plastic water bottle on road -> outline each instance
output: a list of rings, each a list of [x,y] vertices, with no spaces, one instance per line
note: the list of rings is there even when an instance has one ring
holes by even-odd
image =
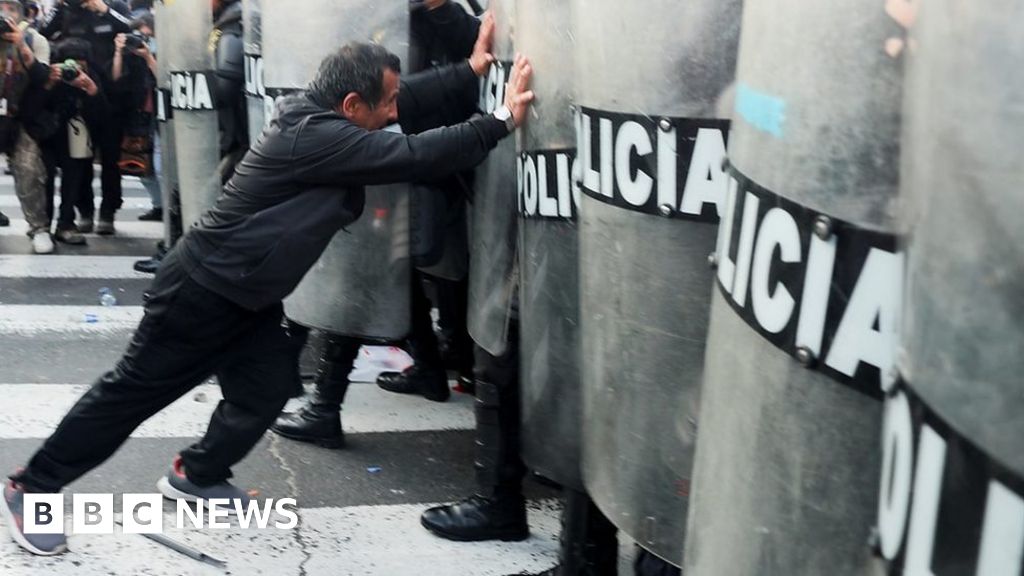
[[[115,306],[117,305],[117,300],[109,288],[104,287],[99,290],[99,300],[102,306],[106,307]]]

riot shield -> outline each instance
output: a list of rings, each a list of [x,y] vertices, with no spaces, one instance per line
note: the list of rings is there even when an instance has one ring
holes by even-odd
[[[740,1],[649,0],[625,3],[614,0],[579,0],[574,18],[581,113],[577,144],[583,191],[580,209],[580,315],[584,409],[583,476],[586,488],[603,513],[641,546],[675,565],[681,561],[712,276],[707,264],[727,187],[722,167],[728,124],[716,111],[734,76],[739,25]]]
[[[882,379],[891,370],[899,308],[901,256],[896,250],[894,232],[902,62],[886,54],[886,40],[898,27],[875,0],[842,0],[819,4],[788,0],[745,0],[735,104],[729,151],[729,192],[713,260],[717,267],[707,348],[698,443],[684,566],[687,575],[754,574],[776,576],[799,574],[862,575],[878,568],[867,547],[876,499]]]
[[[538,72],[531,84],[537,97],[528,122],[522,127],[517,165],[517,199],[519,219],[521,283],[520,300],[521,449],[524,461],[535,471],[575,490],[583,489],[579,470],[581,401],[579,365],[579,286],[576,212],[579,190],[574,184],[575,128],[573,105],[573,43],[571,33],[571,5],[563,0],[519,0],[516,5],[517,28],[516,51],[527,54]]]
[[[900,353],[896,356],[900,381],[887,394],[883,438],[883,469],[879,495],[878,544],[892,574],[956,574],[1020,576],[1024,551],[1024,417],[1024,193],[1024,173],[1019,166],[1024,153],[1024,45],[1020,31],[1024,23],[1024,4],[1003,0],[985,3],[922,2],[910,33],[907,68],[900,185],[906,223],[907,286]]]
[[[156,113],[161,154],[160,179],[163,213],[164,244],[169,250],[181,232],[176,229],[175,221],[180,219],[180,204],[177,173],[176,152],[172,111],[170,104],[171,75],[167,57],[162,52],[157,55],[156,92]],[[162,38],[172,34],[172,23],[164,5],[161,1],[155,4],[153,9],[156,38]]]
[[[284,303],[288,318],[303,325],[343,335],[382,340],[398,340],[408,333],[411,272],[409,257],[408,219],[408,184],[366,187],[366,203],[360,219],[337,234],[314,266]],[[408,44],[408,2],[379,3],[372,0],[317,0],[305,3],[302,11],[297,13],[294,6],[286,2],[267,2],[262,6],[264,79],[268,95],[275,96],[304,88],[314,76],[322,58],[350,41],[376,41],[404,59]]]
[[[250,143],[255,144],[263,129],[273,114],[273,99],[267,96],[263,78],[261,14],[260,0],[243,0],[243,35],[245,59],[245,89],[247,105],[248,130]]]
[[[470,254],[468,314],[467,323],[468,332],[476,343],[492,355],[499,356],[505,352],[516,284],[517,231],[516,220],[516,146],[513,138],[504,138],[476,170],[474,193],[470,208]],[[515,13],[513,0],[492,0],[487,7],[496,15],[496,28],[493,51],[497,59],[481,82],[480,111],[490,113],[504,104],[504,92],[513,59],[512,31]]]
[[[180,199],[183,229],[187,230],[214,204],[222,189],[217,169],[219,158],[218,119],[213,96],[212,54],[209,49],[209,38],[213,25],[210,3],[205,0],[177,0],[163,4],[162,14],[167,16],[170,29],[160,40],[161,57],[166,60],[170,75],[170,101],[173,114],[175,155],[180,192]]]

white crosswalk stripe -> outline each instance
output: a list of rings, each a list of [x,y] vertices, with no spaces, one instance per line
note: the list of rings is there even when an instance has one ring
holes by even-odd
[[[152,203],[149,198],[137,197],[124,197],[121,210],[148,210],[152,208]],[[16,195],[12,194],[0,194],[0,210],[11,210],[20,211],[20,203]],[[98,211],[102,201],[101,197],[98,196],[94,198],[94,206]]]
[[[125,256],[51,255],[0,255],[0,278],[53,278],[130,279],[153,279],[152,275],[133,271],[133,264],[140,259],[148,256]]]
[[[473,428],[472,397],[459,394],[444,404],[425,402],[420,398],[390,394],[371,384],[353,384],[346,395],[344,427],[346,433],[408,432],[438,430],[467,430]],[[0,396],[5,404],[0,414],[0,438],[45,438],[54,430],[60,419],[80,396],[89,388],[86,384],[0,384]],[[213,410],[222,398],[220,388],[212,383],[198,387],[141,426],[132,436],[141,438],[200,437],[205,430]],[[293,400],[286,410],[298,410],[301,400]]]
[[[101,333],[122,332],[127,334],[137,326],[143,315],[142,306],[71,306],[49,305],[0,305],[0,334],[12,334],[27,336],[51,332],[70,334],[77,333]]]
[[[125,221],[115,221],[116,238],[132,238],[157,240],[163,238],[163,228],[161,223],[157,222]],[[29,229],[27,223],[22,219],[11,218],[10,226],[0,228],[0,236],[25,236]]]

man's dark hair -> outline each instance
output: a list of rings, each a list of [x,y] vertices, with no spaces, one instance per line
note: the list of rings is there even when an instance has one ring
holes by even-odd
[[[317,104],[326,108],[333,108],[350,93],[355,92],[372,108],[381,101],[383,94],[383,77],[385,69],[389,69],[396,73],[400,73],[400,59],[379,44],[372,44],[353,42],[324,58],[320,65],[316,76],[308,88],[309,95]]]
[[[149,13],[138,16],[138,17],[133,20],[130,25],[132,30],[138,30],[144,26],[149,28],[151,32],[155,32],[155,20],[153,15]]]
[[[93,55],[92,45],[86,40],[79,38],[67,38],[55,44],[52,59],[55,62],[60,62],[68,59],[81,60],[91,63]]]

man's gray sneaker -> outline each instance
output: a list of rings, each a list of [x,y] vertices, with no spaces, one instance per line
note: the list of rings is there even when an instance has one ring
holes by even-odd
[[[57,230],[54,235],[54,239],[60,242],[71,245],[85,245],[87,242],[85,237],[76,229],[67,229],[63,230]]]
[[[115,235],[114,218],[106,219],[102,217],[95,223],[95,232],[99,235]]]
[[[0,510],[5,521],[14,539],[22,548],[36,555],[47,556],[59,554],[66,551],[66,536],[62,534],[25,534],[24,529],[24,491],[21,486],[13,481],[8,481],[4,486],[2,503]]]
[[[234,500],[240,500],[243,510],[249,506],[250,496],[243,490],[225,481],[211,486],[199,486],[190,481],[185,474],[180,455],[177,456],[166,476],[160,478],[157,484],[157,488],[165,498],[172,500],[184,500],[193,504],[201,500],[208,501],[212,499],[225,499],[233,501],[228,507],[229,511],[234,510],[235,504]]]

